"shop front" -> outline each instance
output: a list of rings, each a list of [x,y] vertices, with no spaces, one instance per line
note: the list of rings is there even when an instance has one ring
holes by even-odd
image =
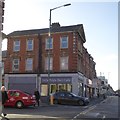
[[[78,91],[79,89],[78,95],[80,96],[84,96],[84,75],[80,73],[78,73]]]
[[[72,89],[72,77],[50,77],[49,81],[48,82],[48,77],[41,77],[41,88],[40,86],[41,90],[40,89],[41,93],[41,96],[47,96],[48,94],[48,87],[50,90],[49,89],[50,93],[50,94],[54,92],[61,91],[70,91],[71,93]]]
[[[92,87],[92,80],[88,79],[87,80],[87,97],[91,98],[93,94]]]
[[[37,88],[37,85],[39,82],[37,78],[37,74],[5,74],[4,83],[4,84],[7,90],[8,89],[13,89],[17,90],[15,89],[20,90],[27,92],[31,94],[35,94],[34,93],[35,88]]]

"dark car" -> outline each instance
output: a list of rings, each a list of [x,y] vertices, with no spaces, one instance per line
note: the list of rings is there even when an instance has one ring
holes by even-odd
[[[120,97],[120,93],[115,93],[115,97],[116,96]]]
[[[89,98],[78,96],[70,92],[62,91],[58,91],[60,92],[56,92],[51,94],[53,97],[53,103],[56,104],[65,104],[76,105],[80,105],[81,106],[89,104]]]

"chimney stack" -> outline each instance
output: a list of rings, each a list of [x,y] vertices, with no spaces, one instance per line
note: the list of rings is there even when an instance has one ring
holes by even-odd
[[[52,29],[54,29],[55,27],[55,29],[60,27],[60,26],[59,22],[55,22],[57,23],[52,23]]]

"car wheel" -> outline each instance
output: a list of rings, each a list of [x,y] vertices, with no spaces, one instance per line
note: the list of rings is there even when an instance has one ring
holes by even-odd
[[[85,106],[86,106],[90,103],[87,102],[86,104],[85,102]]]
[[[78,103],[81,107],[82,106],[84,105],[84,101],[83,100],[79,100]]]
[[[58,104],[58,101],[56,100],[54,100],[54,104]]]
[[[24,105],[22,101],[17,101],[16,103],[16,107],[20,109],[21,107],[22,109]]]

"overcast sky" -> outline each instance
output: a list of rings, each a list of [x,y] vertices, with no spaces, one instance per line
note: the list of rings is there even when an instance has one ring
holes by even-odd
[[[67,3],[71,3],[71,6],[63,7],[52,11],[52,22],[59,22],[61,26],[66,26],[70,25],[83,24],[86,38],[86,42],[84,45],[93,58],[96,63],[96,69],[98,77],[100,74],[100,72],[108,79],[108,83],[112,86],[114,90],[118,89],[118,5],[117,1],[110,0],[106,2],[95,2],[95,0],[92,1],[94,2],[81,2],[77,0],[69,0],[69,2],[66,1],[68,0],[59,0],[57,1],[53,0],[51,3],[50,0],[5,0],[5,9],[4,24],[4,28],[3,32],[7,34],[14,31],[18,30],[35,29],[48,28],[49,26],[49,11],[50,9]],[[5,41],[2,48],[3,50],[7,49],[6,46],[6,41]]]

